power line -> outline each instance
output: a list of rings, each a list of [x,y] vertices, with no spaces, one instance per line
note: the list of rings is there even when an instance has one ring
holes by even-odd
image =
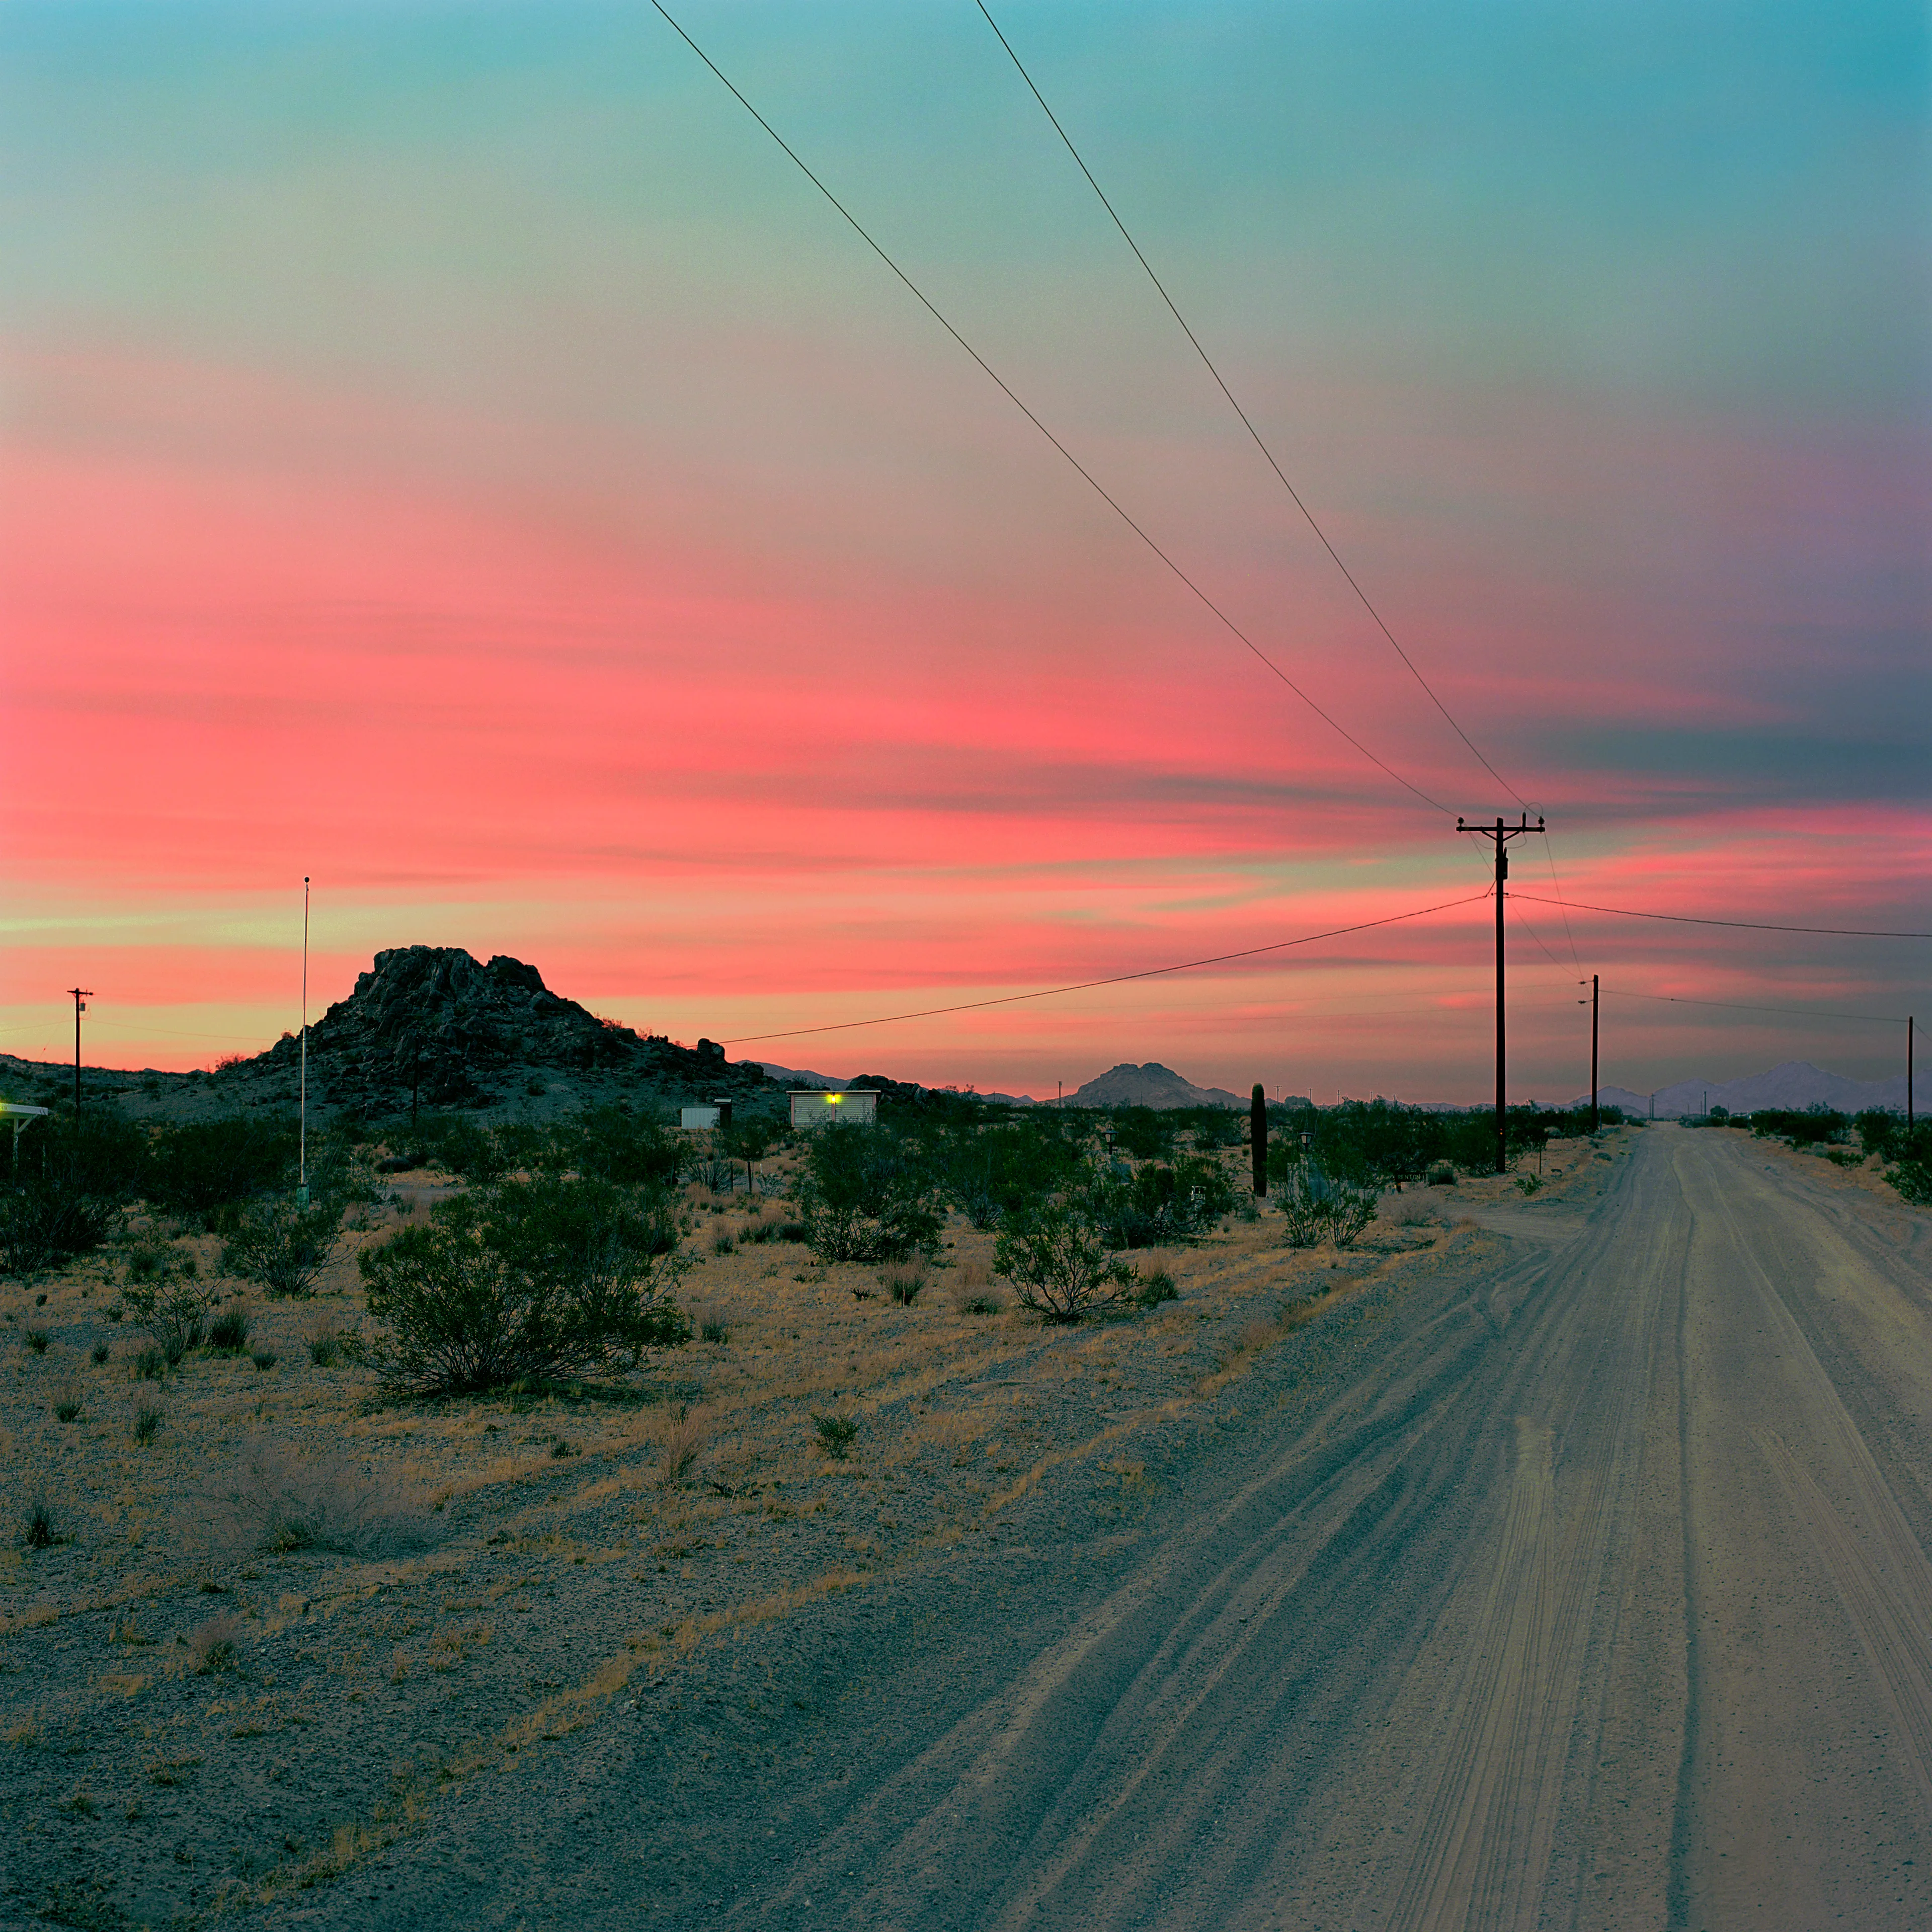
[[[1283,671],[1170,556],[1017,394],[805,162],[658,0],[650,1],[657,12],[916,299],[1100,497],[1182,584],[1271,673],[1311,710],[1368,761],[1430,808],[1448,816],[1450,808],[1410,782],[1366,747]]]
[[[1819,935],[1893,938],[1924,940],[1932,940],[1932,932],[1847,928],[1828,928],[1724,920],[1606,907],[1570,901],[1576,910],[1622,916],[1726,928]],[[1564,902],[1520,892],[1513,896],[1544,904],[1561,904]]]
[[[1908,1024],[1907,1017],[1846,1014],[1815,1009],[1793,1009],[1698,999],[1688,996],[1655,995],[1606,987],[1602,991],[1613,996],[1646,1000],[1660,1003],[1683,1004],[1756,1012],[1782,1014],[1808,1019],[1820,1018],[1875,1024]]]
[[[1029,992],[953,1004],[937,1008],[741,1036],[720,1042],[728,1046],[829,1033],[1022,1003],[1163,976],[1228,962],[1408,921],[1488,898],[1486,892],[1395,915],[1203,958]]]
[[[1148,260],[982,0],[975,0],[980,12],[1174,319],[1269,466],[1375,625],[1454,733],[1478,762],[1526,809],[1532,808],[1480,749],[1450,712],[1400,643],[1285,472]]]

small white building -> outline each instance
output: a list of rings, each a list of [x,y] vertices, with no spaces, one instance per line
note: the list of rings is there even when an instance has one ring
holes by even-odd
[[[855,1125],[869,1126],[876,1123],[878,1094],[872,1090],[793,1090],[789,1093],[790,1124],[796,1128],[812,1128],[842,1120]]]
[[[685,1105],[680,1109],[680,1127],[687,1130],[730,1130],[732,1126],[732,1102],[728,1098],[722,1098],[711,1103]]]

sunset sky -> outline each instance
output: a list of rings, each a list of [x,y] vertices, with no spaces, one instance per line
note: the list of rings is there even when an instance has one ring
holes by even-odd
[[[970,0],[866,6],[680,0],[680,22],[1055,435],[1285,673],[1439,810],[1369,764],[1217,625],[930,317],[648,4],[10,4],[0,9],[1,1051],[70,1054],[73,985],[91,987],[89,1062],[182,1068],[258,1049],[297,1023],[302,876],[314,877],[311,1012],[344,995],[378,948],[423,941],[532,961],[553,988],[641,1029],[732,1042],[1140,970],[1480,893],[1485,864],[1454,818],[1519,808],[1460,742],[1360,608],[1235,420]],[[1552,832],[1517,846],[1514,884],[1549,898],[1747,921],[1932,931],[1932,63],[1919,4],[988,4],[1288,475],[1447,707]],[[1240,1089],[1480,1100],[1491,1076],[1491,908],[1486,902],[1232,966],[939,1018],[733,1045],[731,1057],[1046,1094],[1129,1058]],[[1822,1015],[1932,1016],[1928,945],[1643,923],[1523,902],[1511,933],[1514,1095],[1567,1099],[1588,1085],[1587,975],[1604,976],[1604,1079],[1638,1089],[1805,1058],[1863,1078],[1902,1070],[1904,1029]],[[1799,1009],[1775,1016],[1641,995]]]

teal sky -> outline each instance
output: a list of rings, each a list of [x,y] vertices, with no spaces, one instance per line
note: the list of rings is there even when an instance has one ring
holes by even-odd
[[[252,934],[263,894],[320,870],[340,906],[338,971],[412,937],[524,952],[627,1016],[694,1037],[934,985],[1051,981],[1325,921],[1364,854],[1405,904],[1467,879],[1468,855],[1239,658],[815,194],[648,5],[0,5],[0,388],[10,484],[12,761],[95,800],[77,821],[16,787],[6,833],[22,934],[0,1021],[20,1033],[97,946],[127,945],[128,1002],[160,1031],[206,910]],[[1932,491],[1932,68],[1924,9],[1904,6],[1033,5],[994,13],[1298,485],[1457,715],[1555,825],[1582,896],[1832,899],[1838,923],[1922,924]],[[679,19],[1016,388],[1323,704],[1454,812],[1504,803],[1363,620],[1167,318],[973,5],[694,4]],[[1924,970],[1900,956],[1656,953],[1627,931],[1598,939],[1642,988],[1902,1008]],[[1045,1043],[906,1034],[903,1065],[1014,1086],[1107,1042],[1076,1029]],[[1238,1085],[1240,1054],[1174,994],[1121,1019],[1120,1048]],[[212,940],[238,989],[200,1016],[241,1039],[272,1004],[246,946]],[[1462,935],[1388,967],[1425,1006],[1467,974]],[[1838,1041],[1752,1034],[1712,1052],[1836,1060]],[[1624,1071],[1644,1084],[1706,1036],[1658,1034]],[[846,772],[837,804],[794,811],[814,758]],[[404,866],[382,838],[399,822],[422,828]],[[874,935],[848,972],[840,935]]]

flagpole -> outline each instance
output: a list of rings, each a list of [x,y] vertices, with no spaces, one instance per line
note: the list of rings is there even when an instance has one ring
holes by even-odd
[[[305,1162],[307,979],[309,926],[310,880],[305,874],[302,974],[302,1011],[298,1112],[298,1206],[305,1208],[308,1204]]]

